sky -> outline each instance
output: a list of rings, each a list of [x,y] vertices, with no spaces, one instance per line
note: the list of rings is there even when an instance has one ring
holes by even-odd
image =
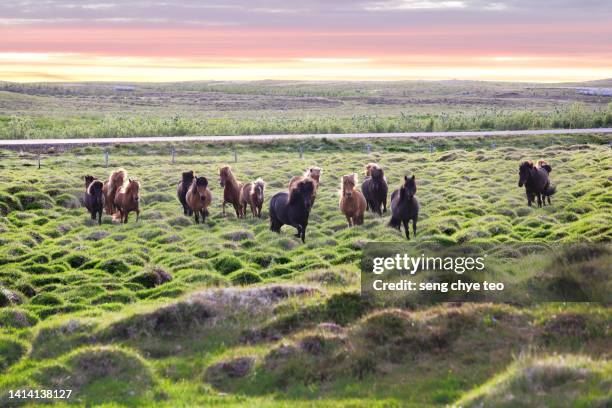
[[[0,5],[0,80],[25,82],[48,81],[114,81],[118,82],[208,80],[443,80],[452,79],[549,82],[581,81],[612,77],[612,1],[608,0],[324,0],[215,0],[207,1],[185,0],[1,0]]]

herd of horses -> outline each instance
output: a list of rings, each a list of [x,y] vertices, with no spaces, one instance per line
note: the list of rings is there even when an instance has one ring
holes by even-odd
[[[112,172],[106,182],[89,175],[85,176],[84,203],[92,218],[101,223],[103,211],[116,221],[127,224],[129,212],[135,212],[137,222],[140,214],[139,201],[140,181],[129,178],[124,168]],[[309,216],[315,201],[321,178],[321,167],[309,167],[302,176],[295,176],[290,179],[287,189],[271,196],[269,207],[270,229],[278,233],[285,224],[297,229],[296,236],[304,242]],[[359,190],[357,173],[341,176],[339,207],[346,218],[349,227],[363,224],[365,211],[370,211],[381,216],[387,211],[388,183],[382,167],[375,163],[368,163],[365,167],[365,178]],[[266,183],[260,178],[248,183],[240,183],[234,175],[230,166],[222,166],[219,171],[219,182],[223,190],[222,213],[224,217],[226,204],[232,204],[237,218],[245,218],[249,206],[253,217],[261,218]],[[177,197],[183,208],[184,215],[194,217],[196,223],[204,222],[213,199],[207,177],[196,175],[192,170],[183,172],[177,187]],[[417,190],[416,176],[404,177],[399,187],[392,192],[390,198],[391,217],[388,225],[400,231],[403,225],[406,238],[410,240],[409,225],[412,220],[413,235],[416,236],[419,205],[416,195]],[[528,205],[536,201],[539,207],[551,203],[550,197],[556,192],[550,181],[551,166],[541,159],[537,164],[526,160],[519,165],[519,187],[525,186]]]

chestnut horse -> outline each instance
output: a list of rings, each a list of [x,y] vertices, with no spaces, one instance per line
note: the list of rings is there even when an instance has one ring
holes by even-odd
[[[344,175],[341,180],[341,186],[339,207],[347,219],[349,227],[363,224],[364,214],[366,207],[366,201],[362,193],[357,189],[355,187],[357,183],[357,175],[355,173],[348,175]]]
[[[104,205],[103,186],[103,182],[88,174],[85,178],[85,187],[84,202],[85,206],[91,215],[92,220],[98,218],[98,223],[100,226]]]
[[[102,191],[104,196],[104,203],[105,211],[107,215],[111,215],[116,212],[115,200],[115,196],[117,192],[123,185],[127,179],[127,172],[123,169],[119,169],[111,173],[108,180],[104,182]]]
[[[186,201],[190,210],[194,215],[196,224],[199,224],[199,215],[201,215],[202,223],[204,223],[206,218],[209,214],[207,209],[212,201],[212,195],[208,187],[208,180],[204,177],[197,177],[193,179],[191,186],[188,189],[186,195]]]
[[[128,214],[132,211],[136,212],[136,221],[138,221],[140,212],[139,205],[139,191],[140,185],[138,181],[134,179],[128,179],[126,183],[118,190],[115,196],[115,205],[117,209],[117,212],[114,217],[115,220],[119,220],[123,223],[128,223]]]
[[[224,188],[222,211],[224,218],[225,216],[225,207],[226,203],[231,203],[235,210],[237,218],[241,218],[244,217],[240,203],[240,199],[242,187],[241,183],[237,181],[231,170],[231,166],[225,166],[220,169],[220,186]]]
[[[264,195],[265,183],[260,177],[257,180],[251,183],[245,184],[242,188],[240,202],[243,214],[246,215],[247,205],[250,205],[251,210],[253,217],[261,218],[261,210],[263,203],[264,199]]]

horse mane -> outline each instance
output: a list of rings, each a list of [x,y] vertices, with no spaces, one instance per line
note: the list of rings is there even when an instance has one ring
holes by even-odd
[[[297,197],[298,196],[302,194],[301,188],[299,187],[305,183],[310,184],[312,188],[312,190],[313,194],[316,187],[316,183],[312,178],[308,177],[304,177],[304,178],[300,180],[292,186],[289,190],[289,202],[293,202]]]
[[[185,172],[182,173],[182,182],[185,184],[190,184],[194,178],[195,177],[193,169],[189,171]]]
[[[91,195],[95,192],[101,192],[103,187],[103,182],[99,180],[95,179],[89,185],[87,189],[87,194]]]
[[[124,176],[123,177],[123,183],[124,185],[127,179],[127,172],[125,169],[121,168],[110,173],[108,182],[109,190],[110,191],[120,188],[124,187],[115,185],[115,179],[120,175]]]
[[[206,179],[207,178],[202,176],[200,177],[194,177],[192,183],[193,184],[197,186],[202,186],[207,187],[208,185],[208,180]]]
[[[341,191],[343,191],[344,190],[345,178],[350,177],[352,177],[354,181],[354,183],[355,187],[358,183],[358,177],[356,173],[352,173],[352,174],[345,175],[341,177],[340,183]]]
[[[545,170],[549,173],[552,171],[552,167],[544,160],[539,160],[538,163],[538,167],[539,167]]]
[[[366,164],[365,169],[365,173],[366,177],[371,176],[371,170],[376,168],[380,168],[380,166],[376,163],[371,162],[371,163]]]
[[[135,179],[130,179],[132,180],[125,180],[119,191],[121,193],[126,194],[130,192],[134,187],[132,186],[136,185],[140,188],[140,184],[139,181]]]
[[[231,167],[227,165],[221,168],[221,172],[225,174],[229,183],[237,186],[240,185],[236,178],[233,174]]]
[[[255,188],[257,185],[261,186],[262,189],[264,189],[266,184],[264,180],[262,178],[258,178],[253,182],[251,183],[250,194],[252,194],[255,192]]]

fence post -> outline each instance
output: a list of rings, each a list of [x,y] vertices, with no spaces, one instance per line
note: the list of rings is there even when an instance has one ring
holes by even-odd
[[[431,143],[429,147],[430,153],[433,153],[435,149],[433,145]]]
[[[108,168],[109,156],[109,154],[108,150],[105,150],[104,154],[105,164],[105,168]]]
[[[303,148],[300,144],[299,149],[299,158],[302,159],[303,157]]]
[[[233,152],[234,158],[234,162],[236,163],[238,162],[237,151],[234,147]]]
[[[371,152],[371,146],[372,148],[371,144],[366,144],[366,153],[369,155]]]
[[[41,167],[41,155],[39,154],[37,155],[37,159],[38,169],[42,168]]]
[[[492,144],[492,149],[495,149],[496,148],[496,144],[494,141]]]
[[[175,160],[176,152],[174,146],[172,146],[171,155],[171,163],[174,164],[175,164]]]

